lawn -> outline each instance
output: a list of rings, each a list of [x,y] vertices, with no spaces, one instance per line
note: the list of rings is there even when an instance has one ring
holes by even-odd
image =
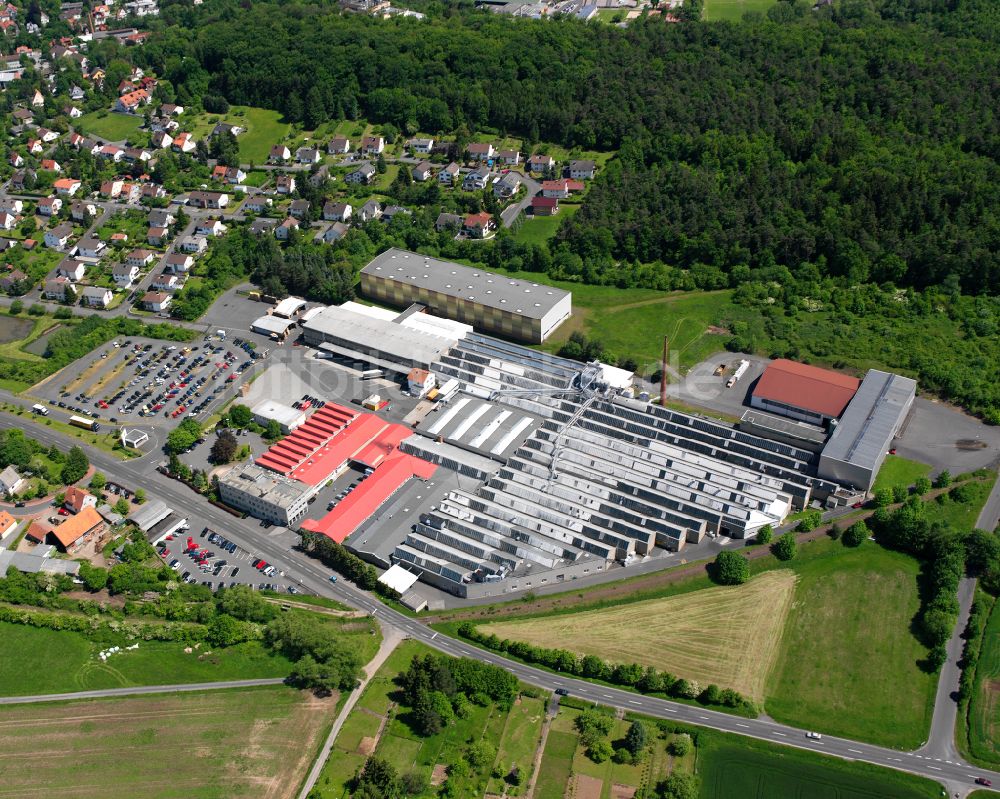
[[[907,774],[858,762],[846,762],[791,748],[781,748],[747,738],[738,743],[727,736],[711,734],[699,736],[698,763],[702,784],[700,799],[787,799],[791,797],[807,797],[811,799],[873,799],[877,797],[891,797],[895,799],[930,799],[941,795],[940,786],[935,782]]]
[[[504,728],[497,747],[497,767],[504,773],[509,773],[513,766],[517,765],[525,776],[520,786],[510,786],[501,778],[490,778],[488,793],[501,794],[506,790],[508,796],[521,796],[534,759],[540,736],[545,712],[545,699],[523,696],[506,717]]]
[[[994,769],[1000,766],[1000,603],[995,602],[986,624],[981,643],[981,650],[967,713],[967,734],[969,753],[975,760]]]
[[[956,489],[952,488],[949,492],[942,494],[925,504],[925,516],[931,524],[939,522],[958,530],[970,530],[975,527],[982,508],[990,494],[997,475],[993,474],[989,479],[970,481],[958,489],[963,496],[962,501],[958,501],[951,496]]]
[[[143,117],[104,111],[97,111],[82,116],[74,123],[74,127],[85,133],[103,138],[112,141],[124,141],[137,133],[143,122]]]
[[[5,794],[23,799],[40,799],[55,796],[162,799],[229,799],[240,795],[260,799],[294,799],[337,702],[336,695],[321,700],[280,686],[275,687],[65,703],[0,707],[0,744],[5,755],[0,771]]]
[[[239,125],[241,118],[248,129],[238,137],[240,156],[243,162],[263,163],[267,160],[271,147],[283,139],[290,131],[290,124],[281,121],[280,113],[276,111],[252,107],[233,107],[225,119]],[[237,116],[235,120],[231,119],[233,112],[243,111],[243,116]]]
[[[877,491],[883,488],[892,488],[896,486],[912,486],[917,478],[927,476],[930,470],[930,465],[895,455],[888,455],[878,473],[872,490]]]
[[[799,579],[783,638],[780,657],[770,682],[765,710],[778,721],[854,739],[908,749],[917,747],[926,739],[937,678],[924,672],[916,665],[927,653],[909,630],[919,606],[917,587],[918,562],[905,555],[867,544],[859,550],[831,550],[831,556],[806,560],[796,567]]]
[[[534,795],[536,799],[563,799],[571,777],[574,755],[577,745],[577,736],[573,733],[553,729],[548,734],[536,784]]]
[[[575,205],[564,205],[556,216],[537,216],[525,219],[514,235],[515,241],[524,244],[546,244],[556,233],[563,219],[573,215],[579,207]]]
[[[260,643],[249,643],[210,653],[204,644],[198,651],[186,654],[182,643],[140,642],[138,649],[111,656],[105,664],[96,656],[103,646],[77,633],[36,628],[24,625],[0,623],[0,695],[19,695],[41,693],[56,693],[140,685],[149,685],[287,676],[291,665],[285,658],[269,654]]]
[[[767,681],[779,651],[783,627],[795,592],[795,573],[789,569],[767,571],[740,587],[714,587],[677,596],[571,614],[480,625],[480,631],[541,646],[553,646],[553,642],[578,654],[593,654],[611,662],[636,663],[657,668],[703,684],[714,683],[735,689],[759,702],[764,699]]]
[[[765,13],[777,0],[705,0],[703,18],[708,21],[715,21],[722,20],[738,22],[742,19],[744,13],[748,11],[756,11]]]

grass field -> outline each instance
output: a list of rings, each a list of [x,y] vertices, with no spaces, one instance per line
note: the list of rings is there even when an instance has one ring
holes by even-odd
[[[938,522],[948,525],[957,530],[970,530],[975,527],[982,508],[989,496],[996,478],[995,474],[990,478],[983,481],[970,482],[961,490],[969,496],[967,501],[955,501],[949,492],[941,495],[925,504],[925,516],[931,524]]]
[[[82,132],[112,141],[121,141],[127,139],[138,131],[143,121],[143,117],[102,111],[97,111],[82,116],[74,123],[75,127]]]
[[[638,663],[655,667],[703,684],[714,683],[735,689],[758,701],[763,700],[768,677],[777,658],[783,628],[795,591],[795,573],[783,568],[760,575],[743,586],[710,588],[664,599],[656,599],[613,608],[532,619],[486,624],[479,628],[484,632],[541,646],[558,645],[581,654],[594,654],[611,662]]]
[[[701,799],[787,799],[794,797],[813,799],[875,799],[880,796],[895,799],[930,799],[941,795],[940,786],[930,780],[858,762],[849,763],[790,748],[781,748],[746,738],[738,744],[721,736],[709,735],[699,738],[699,769],[702,781]]]
[[[0,769],[4,795],[26,799],[47,799],[52,796],[157,799],[254,797],[258,799],[293,799],[336,704],[336,696],[321,700],[283,687],[80,702],[0,707],[0,745],[4,754]]]
[[[703,18],[709,21],[723,20],[737,22],[741,20],[746,11],[756,11],[764,13],[774,4],[776,0],[705,0]]]
[[[524,244],[546,244],[556,233],[563,219],[573,215],[578,209],[578,205],[563,205],[556,216],[536,216],[524,220],[514,235],[515,241]]]
[[[930,471],[930,465],[894,455],[888,455],[885,460],[877,476],[872,490],[877,491],[883,488],[892,488],[900,485],[908,487],[912,486],[917,478],[927,476]]]
[[[968,708],[967,736],[970,755],[977,760],[994,768],[1000,767],[1000,603],[995,601],[984,630],[974,685]]]
[[[934,675],[925,674],[916,664],[927,652],[910,633],[910,625],[919,605],[917,589],[918,564],[913,558],[868,544],[859,551],[805,561],[796,568],[799,578],[792,607],[785,629],[780,658],[769,688],[766,711],[778,721],[893,747],[916,748],[926,739],[936,684]]]
[[[0,695],[17,695],[51,693],[132,686],[287,676],[292,665],[283,657],[271,655],[258,642],[243,644],[208,654],[205,646],[190,654],[184,653],[182,643],[141,642],[138,649],[113,656],[104,664],[96,657],[102,646],[76,633],[43,629],[0,622]]]

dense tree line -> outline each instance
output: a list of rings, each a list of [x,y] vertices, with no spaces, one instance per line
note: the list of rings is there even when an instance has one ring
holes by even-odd
[[[754,717],[758,711],[752,702],[732,689],[722,689],[713,684],[702,688],[693,682],[656,669],[635,664],[611,664],[594,655],[579,656],[567,650],[541,647],[524,642],[500,638],[494,634],[486,634],[467,621],[458,628],[459,635],[488,649],[506,654],[529,663],[535,663],[559,672],[628,687],[646,694],[663,694],[674,698],[695,700],[704,705],[726,707]]]

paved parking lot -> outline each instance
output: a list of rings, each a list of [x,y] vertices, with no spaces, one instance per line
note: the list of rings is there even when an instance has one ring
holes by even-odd
[[[682,402],[702,407],[739,418],[749,405],[750,394],[757,380],[771,360],[767,358],[721,351],[692,367],[682,381],[668,385],[668,395]],[[752,365],[733,388],[726,388],[726,383],[741,360],[747,360]],[[727,367],[720,377],[713,373],[721,364]]]
[[[168,565],[177,560],[175,570],[181,579],[202,584],[214,590],[237,585],[246,585],[256,590],[267,588],[283,593],[292,593],[288,587],[295,588],[296,581],[273,566],[273,573],[267,574],[253,565],[260,560],[260,556],[226,539],[224,533],[204,528],[199,534],[171,536],[162,543],[161,556]],[[195,552],[184,554],[189,536],[198,548]],[[213,541],[209,538],[214,535],[219,536]],[[205,565],[199,565],[199,560],[204,560]]]

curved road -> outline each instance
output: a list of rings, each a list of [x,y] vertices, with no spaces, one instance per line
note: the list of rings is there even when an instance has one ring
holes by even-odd
[[[1000,785],[1000,773],[989,772],[956,760],[927,755],[922,752],[906,752],[830,736],[817,740],[806,738],[805,731],[763,718],[748,719],[681,703],[646,696],[541,670],[446,636],[409,617],[383,605],[376,597],[343,580],[331,585],[329,570],[303,553],[288,547],[251,520],[241,520],[203,501],[189,489],[157,472],[152,458],[124,463],[101,451],[85,445],[92,464],[113,480],[128,485],[141,485],[173,507],[185,509],[193,525],[205,525],[221,531],[294,577],[303,587],[319,595],[331,597],[374,615],[380,622],[449,655],[473,658],[503,667],[523,681],[551,691],[561,688],[568,690],[575,696],[621,709],[674,720],[808,750],[848,760],[858,760],[915,774],[947,784],[949,791],[963,794],[972,788],[974,778],[985,777]],[[22,417],[0,414],[3,422],[22,428],[26,433],[47,444],[66,444],[64,436]],[[113,689],[124,693],[148,689]],[[80,695],[62,695],[70,699]]]

